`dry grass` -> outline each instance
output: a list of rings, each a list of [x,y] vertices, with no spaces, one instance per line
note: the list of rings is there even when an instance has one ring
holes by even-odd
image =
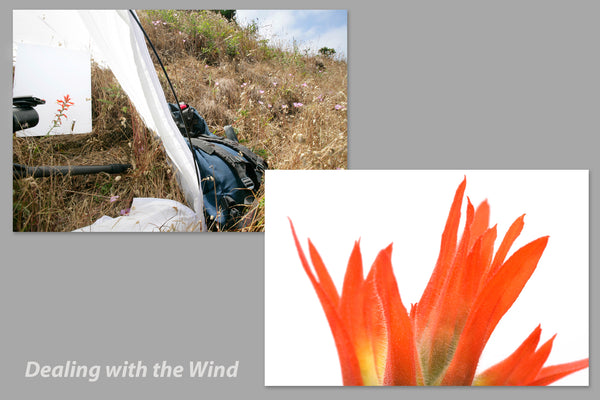
[[[232,125],[237,131],[241,143],[266,159],[271,169],[345,169],[347,161],[347,66],[345,61],[284,51],[256,38],[251,28],[245,30],[209,11],[138,11],[143,25],[158,51],[176,91],[178,99],[196,108],[205,119],[212,133],[223,135],[224,125]],[[94,65],[92,72],[92,100],[93,132],[87,135],[13,138],[13,162],[26,165],[84,165],[118,163],[130,163],[134,167],[126,173],[116,176],[103,173],[95,175],[15,179],[13,183],[13,230],[18,231],[69,231],[90,224],[103,215],[116,216],[130,205],[133,197],[152,197],[173,199],[185,203],[160,144],[145,128],[111,72]],[[264,227],[264,193],[262,187],[246,228],[231,229],[238,231],[262,231]],[[174,101],[163,73],[156,65],[168,101]]]

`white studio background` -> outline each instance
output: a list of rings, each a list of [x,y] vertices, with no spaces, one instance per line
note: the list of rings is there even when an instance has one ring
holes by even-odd
[[[332,335],[318,299],[299,261],[287,218],[292,218],[301,243],[307,253],[307,238],[311,239],[320,253],[338,288],[342,285],[346,264],[355,240],[360,238],[365,274],[379,250],[394,242],[393,264],[403,302],[406,307],[419,300],[437,259],[441,236],[454,194],[463,177],[467,177],[466,195],[475,206],[487,198],[491,209],[490,225],[498,225],[497,247],[509,226],[520,215],[525,214],[525,226],[510,253],[540,236],[550,235],[549,243],[535,272],[513,306],[500,322],[488,343],[480,361],[480,370],[504,359],[541,323],[543,342],[557,334],[547,365],[573,361],[588,357],[589,331],[588,255],[589,251],[589,204],[588,171],[498,171],[494,170],[468,171],[411,171],[354,170],[350,171],[267,171],[266,183],[265,280],[265,385],[341,385],[341,373]],[[586,369],[560,381],[558,385],[588,385],[588,373]],[[466,202],[464,198],[462,218],[464,223]]]
[[[23,43],[18,46],[15,68],[13,97],[32,96],[43,99],[47,102],[34,108],[39,113],[39,122],[36,126],[18,132],[18,136],[43,136],[47,134],[67,134],[90,133],[92,129],[91,92],[91,75],[90,56],[89,52],[58,47]],[[54,127],[57,111],[61,106],[55,101],[62,100],[68,94],[73,104],[65,112],[60,125]]]

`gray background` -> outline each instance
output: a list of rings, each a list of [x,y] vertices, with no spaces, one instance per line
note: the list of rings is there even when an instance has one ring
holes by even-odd
[[[477,169],[590,169],[591,261],[590,275],[592,314],[596,312],[598,277],[596,270],[598,255],[598,148],[600,97],[600,39],[599,8],[595,1],[473,1],[347,2],[322,0],[284,3],[278,1],[206,3],[140,1],[102,2],[101,7],[160,8],[347,8],[349,12],[349,167],[356,169]],[[263,388],[263,234],[12,234],[11,195],[7,189],[3,198],[1,243],[5,259],[1,268],[0,291],[2,345],[0,379],[4,398],[104,399],[109,398],[197,398],[213,395],[226,398],[244,397],[301,399],[311,396],[351,399],[364,398],[366,389],[302,388]],[[118,364],[125,360],[184,364],[191,360],[213,360],[224,363],[241,360],[237,380],[152,379],[138,380],[119,379],[90,383],[80,380],[26,380],[23,376],[27,359],[54,364],[70,360],[91,364]],[[484,395],[498,398],[520,394],[562,399],[565,395],[591,398],[598,389],[434,389],[384,388],[368,392],[370,398],[390,398],[407,394],[415,398],[443,395],[472,398]],[[10,107],[11,8],[2,13],[3,46],[2,65],[6,93],[3,99],[7,125]],[[6,128],[4,187],[10,187],[10,136]],[[47,8],[47,2],[14,3],[16,7]],[[591,318],[592,337],[597,336],[598,317]],[[591,368],[591,385],[598,382],[597,370]],[[65,8],[78,8],[80,3],[59,3]],[[598,350],[592,342],[590,357],[594,358]]]

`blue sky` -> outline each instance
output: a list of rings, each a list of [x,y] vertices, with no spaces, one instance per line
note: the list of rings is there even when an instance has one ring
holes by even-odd
[[[324,47],[334,48],[337,55],[347,58],[347,10],[237,10],[236,19],[241,26],[256,21],[259,28],[259,35],[270,40],[270,43],[287,47],[291,47],[294,40],[301,51],[308,49],[313,53]]]

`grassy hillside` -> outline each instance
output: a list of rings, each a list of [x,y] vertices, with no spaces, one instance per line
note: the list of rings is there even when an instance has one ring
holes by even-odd
[[[187,103],[199,111],[214,134],[223,135],[224,125],[232,125],[236,130],[241,143],[267,159],[270,169],[330,169],[345,168],[347,161],[347,66],[345,61],[329,56],[318,56],[285,50],[257,37],[254,25],[244,29],[216,13],[205,11],[138,11],[141,21],[163,62],[180,101]],[[18,231],[69,231],[92,223],[103,215],[115,217],[126,211],[134,197],[168,198],[184,202],[183,196],[175,180],[160,143],[144,127],[133,106],[110,71],[92,65],[92,98],[93,132],[85,135],[13,138],[13,162],[26,165],[85,165],[119,163],[130,163],[134,167],[121,175],[98,174],[94,175],[14,179],[13,184],[13,230]],[[259,231],[264,230],[264,193],[258,192],[252,226],[236,230]],[[174,101],[163,72],[154,62],[168,101]]]

